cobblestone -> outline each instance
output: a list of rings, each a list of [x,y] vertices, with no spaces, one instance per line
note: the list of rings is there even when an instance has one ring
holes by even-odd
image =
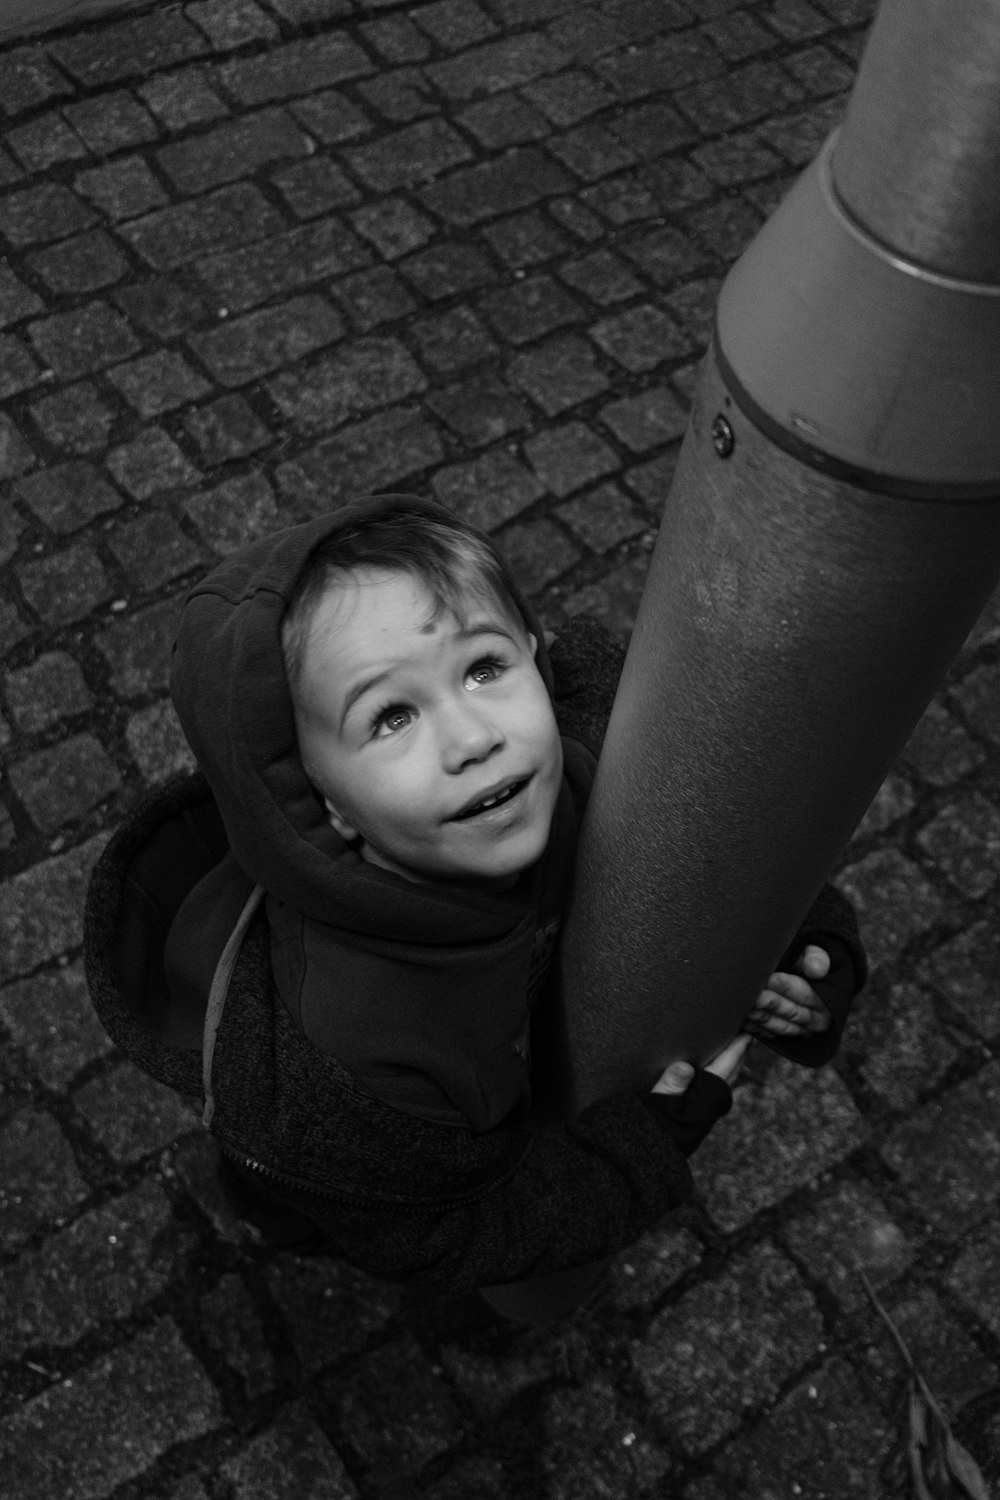
[[[850,1051],[857,1058],[860,1075],[892,1108],[900,1110],[912,1109],[922,1093],[940,1081],[959,1054],[938,1019],[931,998],[914,985],[894,986],[881,1006],[867,1010],[860,1018],[851,1038]]]
[[[569,248],[567,238],[542,211],[533,210],[502,219],[484,229],[484,237],[506,264],[517,270],[535,265],[553,258]]]
[[[71,379],[94,372],[138,352],[139,343],[126,321],[104,302],[94,302],[77,311],[57,314],[33,323],[29,329],[29,335],[38,353],[61,377]]]
[[[888,1165],[899,1174],[900,1180],[919,1211],[944,1235],[959,1235],[987,1217],[1000,1189],[1000,1131],[996,1106],[1000,1095],[1000,1068],[993,1062],[968,1081],[957,1086],[892,1132],[881,1151]]]
[[[741,1486],[740,1494],[762,1494],[779,1483],[787,1494],[836,1495],[844,1500],[875,1500],[878,1474],[890,1451],[891,1429],[869,1392],[859,1385],[855,1371],[841,1358],[826,1361],[817,1374],[801,1380],[776,1409],[765,1429],[747,1444],[730,1450],[720,1470],[726,1483]]]
[[[389,266],[380,266],[369,271],[356,273],[337,282],[332,288],[334,295],[346,312],[358,333],[367,333],[389,322],[397,322],[413,311],[417,305],[406,286]]]
[[[963,1251],[949,1273],[948,1284],[960,1299],[995,1335],[1000,1333],[1000,1318],[994,1294],[1000,1267],[1000,1227],[995,1221],[986,1226]]]
[[[55,553],[40,561],[24,564],[17,569],[18,580],[27,602],[48,626],[60,626],[79,620],[110,599],[112,591],[105,571],[97,555],[87,544],[80,544],[65,551]]]
[[[111,688],[123,699],[135,698],[166,687],[170,648],[180,609],[180,599],[171,599],[114,620],[95,635],[95,645],[107,663]]]
[[[0,982],[25,974],[41,964],[79,946],[82,938],[82,913],[83,897],[90,871],[106,839],[98,835],[64,854],[40,862],[9,880],[2,888],[3,899],[0,920]]]
[[[336,341],[342,333],[342,321],[327,301],[316,295],[288,299],[284,304],[229,321],[210,333],[191,335],[191,343],[198,356],[223,385],[241,385]]]
[[[561,168],[533,149],[513,150],[496,160],[452,173],[442,181],[424,189],[420,196],[425,205],[448,223],[464,227],[476,224],[503,212],[525,207],[565,191],[571,182]]]
[[[391,1322],[402,1304],[398,1288],[378,1282],[345,1264],[330,1265],[306,1259],[300,1260],[286,1257],[271,1268],[268,1279],[271,1292],[282,1315],[299,1364],[309,1377],[317,1374],[342,1353],[358,1353],[368,1345],[373,1336]]]
[[[440,437],[416,407],[401,406],[347,428],[278,470],[278,484],[287,496],[325,510],[361,492],[374,491],[429,469],[441,461],[444,452]]]
[[[137,156],[120,160],[111,164],[81,172],[75,180],[75,186],[82,196],[93,201],[109,219],[116,221],[134,218],[167,203],[167,194],[142,158]]]
[[[769,1070],[761,1085],[746,1085],[736,1093],[732,1114],[715,1129],[703,1149],[704,1179],[703,1198],[711,1218],[729,1231],[749,1221],[760,1209],[777,1203],[797,1188],[814,1181],[867,1140],[865,1123],[837,1075],[828,1070],[814,1076],[782,1060]]]
[[[238,1273],[228,1273],[200,1299],[200,1320],[216,1356],[240,1377],[246,1396],[252,1399],[274,1388],[278,1381],[277,1363],[268,1348],[260,1318],[253,1299]]]
[[[269,382],[270,393],[285,417],[306,432],[318,432],[339,426],[350,418],[393,403],[424,389],[426,380],[403,346],[394,339],[357,340],[305,370],[287,371]]]
[[[195,769],[194,759],[184,737],[172,705],[168,700],[152,705],[130,716],[126,729],[126,742],[132,759],[137,766],[146,784],[151,786],[168,780],[172,777]]]
[[[4,686],[4,695],[17,727],[26,734],[38,734],[60,719],[84,712],[94,704],[77,662],[65,652],[51,652],[38,657],[31,665],[8,674]]]
[[[180,1134],[193,1128],[199,1119],[198,1113],[175,1092],[159,1084],[127,1063],[103,1073],[80,1088],[74,1097],[75,1109],[95,1137],[117,1163],[133,1162],[165,1146]]]
[[[69,1213],[87,1196],[88,1188],[79,1171],[69,1144],[51,1115],[26,1109],[18,1112],[0,1128],[4,1164],[4,1184],[0,1192],[0,1249],[9,1250],[27,1241],[45,1222]],[[9,1481],[10,1470],[4,1470]]]
[[[27,171],[39,172],[62,162],[87,155],[87,148],[61,116],[53,113],[11,130],[6,134],[6,143]]]
[[[307,151],[306,139],[290,115],[280,109],[271,109],[234,121],[222,122],[211,132],[161,149],[157,154],[159,166],[177,188],[186,193],[200,193],[253,173],[263,166],[285,159],[303,156]]]
[[[467,376],[461,383],[436,392],[428,398],[428,404],[469,447],[484,446],[530,424],[531,416],[527,408],[496,375],[477,373]]]
[[[229,1482],[234,1500],[284,1500],[289,1494],[288,1475],[291,1470],[307,1472],[306,1489],[296,1484],[296,1492],[304,1500],[354,1500],[358,1493],[350,1479],[339,1456],[304,1405],[297,1404],[281,1414],[278,1419],[246,1445],[240,1453],[222,1466],[222,1477]]]
[[[996,1370],[932,1291],[922,1289],[913,1296],[894,1305],[893,1316],[901,1333],[921,1367],[934,1372],[935,1385],[945,1410],[954,1414],[965,1403],[990,1389],[996,1378]],[[897,1352],[884,1327],[872,1324],[876,1338],[870,1346],[869,1361],[873,1369],[898,1388],[900,1384],[896,1375]]]
[[[741,1262],[737,1260],[722,1278],[701,1284],[655,1318],[644,1338],[635,1345],[632,1358],[651,1404],[663,1425],[685,1452],[704,1452],[737,1426],[743,1410],[774,1398],[781,1386],[811,1359],[822,1336],[818,1310],[789,1262],[766,1243]],[[707,1407],[702,1394],[711,1389],[714,1399]]]
[[[36,1343],[43,1345],[72,1345],[102,1320],[127,1317],[141,1305],[164,1290],[174,1269],[178,1236],[171,1224],[172,1206],[160,1187],[148,1180],[133,1191],[82,1217],[46,1241],[41,1250],[27,1256],[16,1295],[11,1297],[11,1272],[0,1272],[0,1340],[16,1354]]]
[[[50,467],[38,473],[21,479],[17,485],[17,492],[35,514],[51,531],[61,534],[71,533],[101,515],[114,510],[121,504],[121,498],[91,464],[78,461]]]
[[[435,318],[414,322],[409,329],[422,364],[448,375],[487,358],[497,352],[498,346],[481,321],[470,308],[458,307],[443,312]]]
[[[522,96],[512,91],[473,103],[460,113],[458,120],[464,129],[472,133],[485,148],[497,150],[526,144],[544,138],[548,128],[543,117],[528,104]]]
[[[194,203],[182,203],[154,211],[123,226],[122,234],[156,270],[170,270],[214,251],[245,246],[282,230],[285,225],[276,210],[253,185],[241,183],[221,188]]]
[[[95,156],[108,155],[116,151],[157,139],[157,126],[147,110],[127,91],[119,91],[69,106],[64,110],[64,115]]]
[[[50,973],[43,973],[0,989],[0,1020],[8,1035],[27,1060],[31,1073],[49,1089],[61,1091],[83,1067],[107,1055],[112,1045],[91,1006],[81,963]]]
[[[874,853],[843,871],[840,880],[844,890],[856,906],[863,926],[871,960],[874,966],[891,961],[902,951],[910,940],[933,924],[942,911],[942,901],[914,863],[893,848]]]
[[[43,183],[8,195],[0,200],[0,231],[13,246],[20,247],[62,239],[91,225],[96,217],[92,210],[63,185]]]
[[[543,517],[526,523],[516,523],[507,529],[498,540],[499,547],[525,591],[529,595],[537,594],[547,585],[567,571],[579,558],[579,550],[558,526]]]
[[[903,1275],[914,1259],[914,1246],[872,1189],[864,1181],[844,1184],[811,1208],[809,1213],[793,1220],[783,1233],[784,1242],[805,1271],[813,1278],[821,1277],[847,1313],[869,1311],[868,1297],[858,1272],[859,1266],[876,1288],[883,1288]]]
[[[185,502],[184,508],[200,534],[218,555],[225,555],[278,528],[280,516],[272,487],[264,476],[255,471],[226,481],[210,491],[192,497]]]
[[[0,94],[4,115],[14,116],[48,102],[71,91],[70,85],[39,47],[22,47],[9,52],[0,62]]]
[[[205,1373],[185,1345],[173,1321],[164,1317],[110,1354],[99,1359],[77,1379],[67,1379],[34,1398],[0,1425],[0,1458],[8,1481],[22,1500],[45,1500],[55,1492],[71,1500],[91,1500],[137,1476],[174,1445],[195,1439],[211,1431],[222,1419],[221,1404]],[[100,1444],[87,1440],[95,1431],[103,1435]]]
[[[152,592],[163,584],[196,568],[202,560],[202,554],[185,535],[171,514],[155,510],[113,530],[108,540],[108,546],[127,576],[130,586],[141,592]]]
[[[603,484],[584,495],[561,506],[556,514],[594,551],[602,554],[644,531],[648,523],[645,518],[639,515],[633,503],[615,484]]]
[[[594,352],[582,338],[566,335],[516,357],[511,362],[508,373],[512,382],[531,397],[550,418],[607,390],[610,380],[596,364]]]
[[[540,479],[551,493],[561,498],[614,471],[619,467],[619,459],[612,449],[582,422],[569,422],[560,427],[547,430],[525,444],[525,452]]]
[[[115,292],[115,299],[132,320],[160,339],[169,339],[206,320],[207,312],[204,302],[188,287],[168,276],[154,276],[134,283]]]
[[[97,740],[88,734],[80,734],[50,749],[36,752],[10,767],[9,776],[14,791],[37,827],[44,833],[51,834],[67,821],[80,817],[118,788],[120,779],[114,766]]]
[[[400,271],[423,295],[433,300],[446,298],[491,284],[495,279],[491,261],[483,254],[472,247],[457,243],[439,242],[425,250],[410,256],[400,263]]]
[[[27,259],[29,265],[54,293],[80,294],[101,289],[122,279],[128,267],[125,258],[105,232],[94,230],[38,252]]]
[[[330,1392],[340,1423],[350,1431],[349,1446],[363,1472],[372,1484],[387,1486],[406,1477],[463,1438],[460,1416],[443,1381],[436,1375],[413,1338],[408,1336],[362,1357],[349,1389]],[[387,1434],[381,1414],[385,1391],[391,1387],[397,1415],[392,1434]]]
[[[1000,1035],[1000,1016],[996,1003],[1000,982],[1000,937],[987,922],[978,922],[934,951],[923,964],[920,975],[936,984],[948,1003],[978,1035],[991,1039]]]
[[[474,525],[489,531],[517,515],[543,493],[543,487],[530,471],[507,453],[497,450],[471,463],[453,466],[440,471],[433,481],[434,489],[442,503],[467,515]]]
[[[299,96],[355,78],[371,71],[372,66],[363,50],[346,35],[334,31],[331,35],[292,42],[263,54],[226,63],[218,72],[225,89],[242,104],[251,105]]]
[[[678,398],[668,386],[653,386],[638,395],[621,399],[607,404],[600,411],[601,420],[622,443],[634,453],[642,453],[676,439],[681,436],[686,425],[686,412]]]
[[[156,68],[163,68],[189,59],[207,50],[205,40],[184,18],[179,9],[160,12],[148,18],[126,20],[105,26],[96,31],[69,36],[50,45],[50,52],[70,75],[86,85],[109,84],[131,76],[144,77]]]
[[[522,282],[507,290],[494,293],[483,299],[481,307],[497,332],[516,345],[532,342],[559,328],[583,320],[583,310],[579,302],[547,275],[539,275]]]
[[[198,478],[198,471],[186,458],[178,446],[161,427],[151,426],[131,441],[111,450],[108,456],[108,467],[117,482],[136,500],[147,500],[160,493],[191,484]]]
[[[55,447],[71,453],[89,453],[105,448],[115,419],[114,410],[101,398],[92,382],[82,381],[32,403],[30,410],[32,420],[40,435]]]
[[[974,795],[966,801],[945,807],[917,836],[917,842],[963,894],[974,899],[984,896],[995,884],[1000,867],[1000,811],[983,796]]]
[[[227,114],[227,107],[202,70],[196,66],[179,71],[157,76],[141,86],[138,91],[151,110],[169,130],[181,130],[219,118]]]

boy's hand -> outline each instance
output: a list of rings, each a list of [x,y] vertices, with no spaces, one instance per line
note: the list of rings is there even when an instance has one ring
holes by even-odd
[[[713,1073],[731,1086],[738,1074],[751,1039],[750,1034],[740,1034],[705,1065],[705,1071]],[[696,1072],[694,1065],[686,1061],[678,1061],[669,1065],[653,1087],[651,1092],[672,1095],[679,1095],[685,1093]]]
[[[796,963],[794,973],[777,972],[771,975],[766,987],[758,998],[744,1025],[744,1031],[751,1036],[765,1038],[770,1035],[797,1036],[828,1030],[832,1021],[830,1012],[809,981],[824,978],[830,969],[830,958],[823,948],[809,943]]]

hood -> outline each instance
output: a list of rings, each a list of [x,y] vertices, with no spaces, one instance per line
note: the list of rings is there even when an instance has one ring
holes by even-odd
[[[309,918],[364,936],[418,941],[423,944],[454,945],[458,908],[463,942],[482,942],[502,936],[516,922],[522,903],[515,893],[498,894],[454,885],[427,885],[410,882],[366,862],[333,830],[301,764],[280,639],[282,618],[307,559],[328,534],[345,522],[373,515],[402,501],[430,516],[453,519],[443,507],[410,495],[365,497],[324,517],[271,534],[228,558],[191,591],[184,604],[172,658],[171,693],[183,730],[217,800],[233,855],[244,872],[271,895]],[[540,623],[522,595],[514,595],[528,628],[538,641],[537,663],[551,696],[552,676]]]

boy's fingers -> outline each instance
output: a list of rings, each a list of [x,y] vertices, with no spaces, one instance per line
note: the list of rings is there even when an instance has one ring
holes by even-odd
[[[825,977],[830,970],[831,962],[829,954],[822,948],[814,944],[807,944],[799,958],[796,965],[798,971],[810,979],[820,979]]]
[[[687,1090],[695,1071],[694,1066],[686,1061],[678,1061],[669,1065],[653,1087],[652,1092],[672,1095],[683,1094]]]
[[[785,1034],[827,1030],[831,1022],[830,1013],[818,996],[810,988],[807,1000],[797,1000],[767,988],[761,993],[748,1019],[774,1034]]]
[[[712,1073],[729,1083],[733,1082],[738,1074],[747,1050],[752,1039],[749,1034],[741,1033],[705,1065],[705,1071]]]
[[[805,1004],[768,989],[761,993],[754,1007],[754,1012],[759,1012],[763,1015],[771,1015],[788,1019],[795,1019],[801,1017],[808,1008]]]
[[[808,980],[801,976],[780,971],[771,975],[767,982],[764,993],[771,993],[802,1005],[809,1005],[814,993]]]

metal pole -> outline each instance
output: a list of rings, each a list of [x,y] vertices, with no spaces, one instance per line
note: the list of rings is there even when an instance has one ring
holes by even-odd
[[[561,957],[571,1108],[622,1089],[647,1086],[668,1062],[681,1056],[704,1060],[734,1034],[985,602],[1000,572],[1000,2],[992,0],[882,0],[843,126],[734,268],[720,294],[714,350],[708,357],[645,588],[588,815]]]

